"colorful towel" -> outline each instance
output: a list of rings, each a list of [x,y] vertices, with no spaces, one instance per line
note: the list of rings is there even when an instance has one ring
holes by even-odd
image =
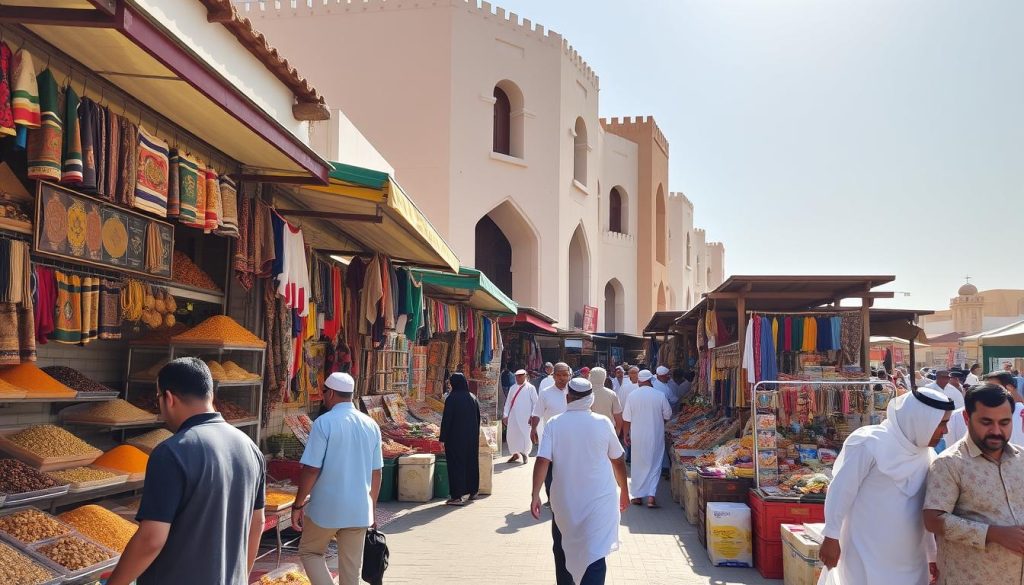
[[[181,223],[190,226],[195,226],[198,220],[197,213],[197,206],[199,175],[199,166],[197,161],[185,153],[180,153],[178,157],[178,175],[180,208],[178,218]]]
[[[63,153],[63,167],[61,179],[62,183],[74,185],[80,185],[83,181],[83,149],[79,123],[79,114],[80,100],[70,83],[65,90]]]
[[[201,229],[205,229],[207,202],[207,187],[206,176],[207,170],[204,161],[198,161],[197,166],[197,175],[196,220],[192,225]]]
[[[39,89],[39,105],[41,113],[41,123],[39,128],[29,133],[28,140],[28,163],[27,176],[31,179],[60,181],[61,177],[63,127],[59,103],[59,89],[51,71],[48,67],[36,78]]]
[[[220,196],[222,208],[220,225],[216,232],[221,235],[235,238],[239,237],[238,198],[238,192],[234,181],[226,175],[220,176]]]
[[[22,48],[14,56],[12,65],[14,86],[11,99],[14,122],[17,126],[28,128],[39,128],[41,124],[41,116],[39,102],[39,92],[36,74],[31,54]]]
[[[221,212],[222,208],[221,197],[218,175],[212,167],[207,167],[205,176],[206,178],[206,206],[204,230],[206,233],[210,233],[219,227],[221,219]]]
[[[178,217],[180,213],[179,184],[179,155],[177,149],[173,148],[169,150],[169,175],[168,188],[167,217],[173,218]]]
[[[100,279],[95,277],[83,277],[82,281],[81,310],[82,335],[80,344],[85,345],[98,338],[99,311],[100,293]]]
[[[149,212],[161,217],[167,217],[168,199],[169,161],[169,148],[166,142],[155,136],[149,134],[144,128],[138,127],[137,169],[134,206],[138,209]]]
[[[12,136],[16,134],[14,121],[13,110],[11,103],[12,85],[12,75],[13,71],[12,66],[13,55],[11,50],[6,43],[0,42],[0,136]]]
[[[117,281],[102,280],[100,286],[99,317],[99,323],[98,330],[100,339],[111,340],[122,338],[121,326],[122,322],[120,300],[122,284]]]
[[[56,270],[55,275],[57,283],[57,296],[56,315],[53,333],[50,338],[55,341],[67,344],[77,344],[81,342],[82,336],[82,307],[81,280],[80,276],[65,274]]]
[[[78,107],[77,118],[78,133],[81,141],[82,169],[81,188],[89,192],[96,191],[97,183],[97,170],[96,165],[97,161],[96,140],[96,105],[90,98],[82,98]],[[69,166],[65,162],[65,167]]]

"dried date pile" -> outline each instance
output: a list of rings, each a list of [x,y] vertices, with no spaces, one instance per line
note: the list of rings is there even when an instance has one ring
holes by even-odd
[[[9,494],[16,494],[52,488],[67,484],[67,482],[59,481],[15,459],[0,459],[0,493]]]

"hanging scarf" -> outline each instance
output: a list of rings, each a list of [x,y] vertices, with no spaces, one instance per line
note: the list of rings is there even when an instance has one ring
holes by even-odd
[[[232,268],[238,281],[244,289],[251,290],[254,282],[254,272],[251,251],[253,243],[249,241],[251,233],[251,200],[246,195],[239,195],[239,225],[240,229],[239,236],[235,242],[235,250],[232,259]]]
[[[63,153],[63,168],[61,178],[61,183],[73,185],[81,185],[83,178],[83,149],[79,123],[79,111],[80,101],[78,95],[69,83],[65,90]]]
[[[95,103],[88,98],[82,98],[78,108],[77,125],[81,144],[82,166],[81,189],[88,191],[96,191],[97,183],[97,167],[96,121]]]
[[[216,232],[221,235],[237,238],[239,237],[238,196],[236,185],[234,181],[226,175],[222,175],[219,179],[219,184],[221,208],[220,224]]]
[[[196,226],[198,221],[197,209],[199,176],[199,165],[197,161],[186,153],[180,153],[178,157],[179,197],[180,202],[179,221],[183,224],[189,226]]]
[[[175,147],[169,150],[169,173],[168,188],[167,211],[167,217],[172,218],[177,218],[180,214],[180,200],[179,191],[180,187],[179,168],[179,164],[180,160],[178,151]]]
[[[205,174],[206,188],[206,208],[204,229],[205,233],[210,233],[217,229],[221,223],[221,218],[222,206],[220,188],[218,175],[212,167],[208,167]]]
[[[59,90],[51,71],[48,67],[36,78],[40,93],[39,101],[41,116],[41,123],[38,129],[28,134],[28,165],[27,174],[30,179],[59,181],[61,177],[63,127],[59,102]]]
[[[38,344],[46,344],[49,336],[54,330],[54,319],[55,313],[54,309],[57,305],[57,285],[53,269],[37,265],[35,269],[36,279],[36,292],[34,305],[35,337]]]
[[[85,345],[98,338],[99,306],[99,300],[100,293],[99,278],[93,277],[83,277],[82,282],[82,298],[81,302],[82,326],[82,330],[81,345]]]
[[[98,330],[100,339],[111,340],[122,339],[121,331],[122,317],[120,299],[122,286],[120,282],[103,279],[100,284],[99,319]]]
[[[11,50],[6,43],[0,42],[0,136],[12,136],[16,134],[12,104],[11,105],[12,91],[12,65],[13,55]]]
[[[12,112],[14,124],[18,127],[19,145],[23,147],[24,143],[25,130],[39,128],[41,124],[41,116],[37,78],[31,54],[22,48],[13,57],[12,65],[14,86],[11,100]]]
[[[136,146],[137,158],[137,170],[134,188],[134,207],[161,217],[167,217],[168,199],[169,161],[169,148],[166,142],[156,136],[149,134],[141,125],[137,130],[138,141]]]
[[[116,202],[127,207],[135,207],[135,190],[138,171],[139,128],[126,117],[120,117],[120,131],[119,148],[122,158],[118,175],[118,187],[114,197]],[[109,168],[116,169],[119,167],[115,164]]]
[[[198,161],[197,166],[197,179],[196,186],[197,190],[196,201],[196,219],[193,226],[204,230],[206,224],[207,202],[207,183],[206,179],[207,173],[206,167],[204,161]]]
[[[106,125],[105,142],[106,146],[103,176],[106,184],[103,195],[106,199],[113,201],[117,199],[120,171],[119,160],[122,155],[121,134],[123,125],[120,116],[106,108],[104,110],[107,121]]]
[[[57,295],[56,316],[53,334],[51,338],[55,341],[67,344],[78,344],[81,340],[82,333],[81,294],[81,277],[74,275],[69,275],[56,270],[55,275],[57,283]]]

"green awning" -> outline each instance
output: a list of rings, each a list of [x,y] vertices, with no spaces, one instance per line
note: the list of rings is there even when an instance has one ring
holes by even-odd
[[[388,173],[337,162],[331,162],[332,168],[330,172],[330,178],[337,180],[351,183],[375,189],[382,189],[387,183],[390,177]]]
[[[518,312],[517,304],[513,301],[495,285],[480,271],[466,267],[460,267],[458,274],[422,269],[413,269],[412,273],[416,281],[422,283],[425,295],[440,301],[455,304],[467,304],[474,309],[502,315],[514,315]]]

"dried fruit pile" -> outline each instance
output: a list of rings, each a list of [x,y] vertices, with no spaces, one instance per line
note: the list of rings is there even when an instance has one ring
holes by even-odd
[[[48,366],[41,370],[57,381],[74,390],[81,393],[97,392],[110,393],[115,391],[110,388],[90,379],[77,370],[69,367],[61,366]]]
[[[30,508],[20,512],[0,517],[0,531],[5,533],[24,543],[29,544],[52,538],[69,534],[72,529],[48,515],[34,508]]]
[[[65,430],[57,426],[45,424],[33,426],[7,436],[7,440],[22,448],[27,450],[40,457],[44,458],[83,457],[95,454],[99,455],[99,450]]]
[[[0,583],[7,585],[38,585],[52,580],[57,576],[47,569],[35,563],[32,559],[6,544],[0,542]]]
[[[241,420],[251,418],[254,416],[245,409],[231,402],[218,399],[214,399],[214,405],[215,409],[220,412],[226,421],[230,421]]]
[[[0,459],[0,493],[11,494],[17,494],[53,488],[70,483],[67,481],[59,480],[36,470],[20,461],[13,459]]]
[[[239,324],[230,317],[223,315],[216,315],[210,317],[186,332],[175,336],[171,339],[172,343],[188,344],[186,343],[219,344],[231,346],[256,347],[261,348],[266,347],[266,342],[262,340]]]
[[[197,266],[187,255],[180,251],[175,251],[173,258],[172,280],[178,283],[193,287],[217,291],[221,290],[209,275]]]
[[[65,512],[58,517],[75,528],[82,534],[118,552],[122,553],[137,530],[138,526],[105,508],[95,505],[88,505]]]
[[[39,548],[38,552],[63,567],[73,572],[93,566],[112,558],[114,555],[94,544],[74,536],[69,536]]]
[[[90,420],[121,423],[141,422],[154,420],[153,414],[137,407],[122,399],[116,399],[106,402],[98,403],[68,416],[68,420],[90,421]]]

